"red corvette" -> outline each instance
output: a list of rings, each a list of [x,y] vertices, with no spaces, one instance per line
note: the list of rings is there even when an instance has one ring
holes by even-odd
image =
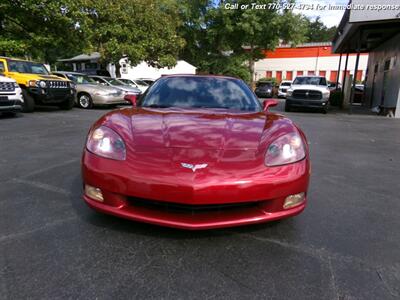
[[[161,77],[138,100],[137,106],[135,97],[129,95],[134,107],[112,111],[100,118],[90,129],[82,160],[84,199],[88,205],[98,211],[132,220],[185,229],[208,229],[258,223],[275,220],[299,214],[305,208],[310,169],[308,148],[305,135],[293,122],[283,116],[268,112],[268,107],[278,104],[273,100],[266,100],[263,108],[251,90],[240,80],[228,77],[183,75]]]

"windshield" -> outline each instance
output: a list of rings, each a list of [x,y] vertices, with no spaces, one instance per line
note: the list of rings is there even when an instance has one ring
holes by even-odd
[[[145,82],[141,80],[135,80],[135,82],[139,85],[146,86],[150,85]]]
[[[127,84],[117,79],[111,78],[104,78],[106,81],[112,85],[121,86],[126,86]]]
[[[281,86],[289,86],[292,84],[289,82],[285,82],[281,83]]]
[[[133,82],[131,80],[127,79],[117,79],[120,81],[127,84],[132,84]]]
[[[242,81],[236,79],[212,77],[168,77],[160,79],[151,86],[149,91],[145,97],[142,106],[147,107],[165,108],[169,107],[192,108],[214,108],[229,109],[243,111],[261,111],[260,104],[251,91]]]
[[[24,61],[8,60],[8,68],[10,72],[26,73],[37,74],[49,75],[49,73],[45,66],[43,64],[32,62]]]
[[[293,84],[296,85],[327,85],[326,79],[322,77],[298,77],[294,80]]]
[[[91,78],[85,75],[70,74],[66,74],[67,77],[72,81],[77,84],[96,84],[96,81],[95,81]]]

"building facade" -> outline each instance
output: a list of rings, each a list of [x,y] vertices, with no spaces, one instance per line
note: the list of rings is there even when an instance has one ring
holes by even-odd
[[[258,60],[255,64],[255,80],[265,77],[270,78],[275,78],[279,81],[284,80],[293,80],[296,76],[305,75],[318,75],[325,76],[330,82],[336,82],[340,57],[340,55],[332,53],[332,44],[329,42],[325,43],[311,43],[298,45],[297,47],[291,47],[287,45],[280,45],[273,51],[265,51],[265,59]],[[360,56],[359,69],[356,75],[357,80],[362,81],[365,79],[368,59],[368,54],[364,53]],[[356,58],[356,54],[350,54],[348,61],[347,74],[353,75]],[[342,83],[343,79],[346,60],[344,55],[341,60],[341,64],[339,82]]]
[[[353,0],[349,2],[354,6],[364,5],[366,9],[348,9],[346,10],[340,23],[335,37],[333,41],[333,51],[338,54],[341,53],[350,53],[368,51],[369,55],[367,78],[366,77],[364,104],[367,107],[379,107],[383,114],[393,116],[400,118],[400,9],[368,9],[371,1],[361,0]],[[395,6],[399,4],[399,0],[375,0],[373,5],[379,5],[383,7]]]

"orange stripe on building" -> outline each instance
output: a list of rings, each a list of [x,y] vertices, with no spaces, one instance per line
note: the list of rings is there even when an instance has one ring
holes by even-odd
[[[315,47],[311,47],[281,48],[277,48],[273,51],[264,51],[265,57],[268,58],[293,58],[316,57],[320,57],[339,56],[339,54],[332,54],[332,46],[313,46]],[[369,55],[366,53],[361,53],[361,55]],[[355,55],[354,53],[349,55]]]

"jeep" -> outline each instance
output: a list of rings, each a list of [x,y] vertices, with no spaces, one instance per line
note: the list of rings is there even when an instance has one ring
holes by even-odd
[[[74,84],[70,81],[50,74],[49,72],[43,64],[30,61],[4,57],[0,57],[0,67],[4,76],[14,79],[18,84],[21,87],[24,100],[22,108],[22,112],[32,112],[36,104],[57,106],[64,110],[68,110],[72,109],[74,105],[75,89]]]

